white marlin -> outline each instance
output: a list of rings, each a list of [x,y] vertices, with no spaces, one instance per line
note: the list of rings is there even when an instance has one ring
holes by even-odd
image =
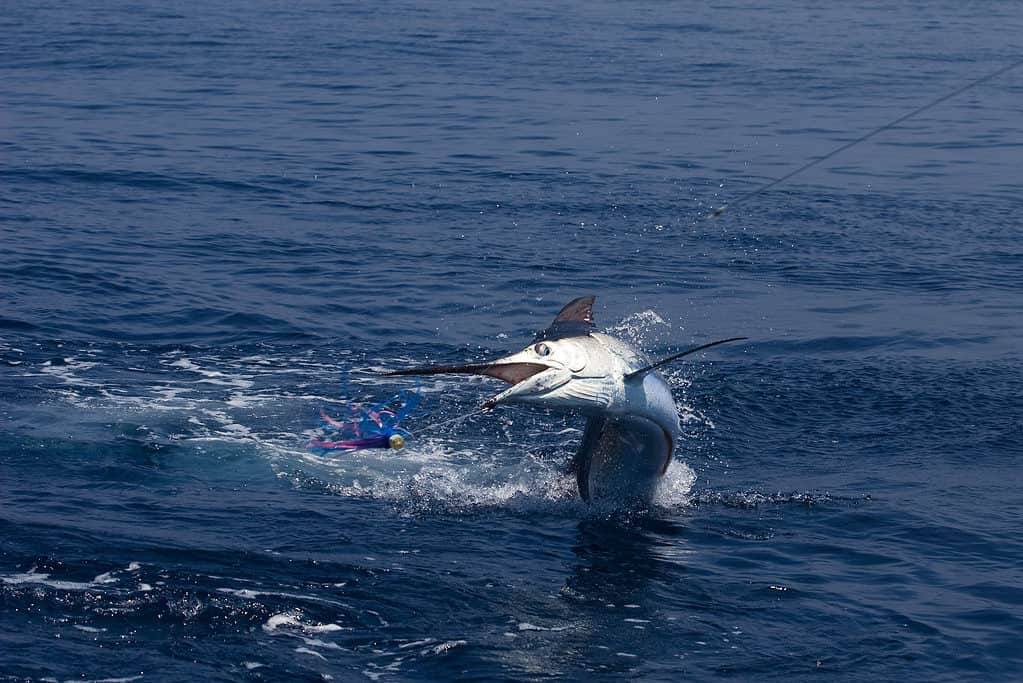
[[[595,331],[592,315],[593,296],[579,297],[565,306],[548,328],[538,334],[530,345],[518,353],[486,363],[455,366],[432,366],[390,372],[386,375],[425,375],[459,373],[495,377],[513,385],[484,403],[485,410],[504,403],[534,404],[587,416],[583,440],[571,464],[583,500],[608,499],[649,501],[669,466],[680,436],[679,413],[670,388],[655,368],[690,353],[741,338],[722,340],[696,347],[654,363],[627,342]]]

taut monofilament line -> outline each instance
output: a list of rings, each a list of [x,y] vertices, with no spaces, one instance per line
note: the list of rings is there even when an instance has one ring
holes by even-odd
[[[719,217],[729,208],[753,198],[805,171],[887,130],[969,90],[988,81],[992,80],[1022,65],[1023,58],[964,85],[959,88],[869,132],[849,142],[842,145],[822,156],[810,161],[781,177],[761,187],[719,207],[710,213],[706,218],[711,219]]]

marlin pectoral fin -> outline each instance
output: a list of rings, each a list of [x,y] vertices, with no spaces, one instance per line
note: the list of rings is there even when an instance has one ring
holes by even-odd
[[[630,380],[637,377],[640,377],[648,372],[680,358],[721,344],[749,339],[745,337],[736,337],[716,341],[691,348],[679,353],[670,356],[631,372],[624,375],[624,380]]]

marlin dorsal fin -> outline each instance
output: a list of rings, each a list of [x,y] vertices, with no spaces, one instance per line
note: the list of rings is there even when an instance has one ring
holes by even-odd
[[[596,297],[592,295],[576,298],[563,307],[549,327],[536,335],[534,342],[552,340],[589,334],[595,327],[592,314],[592,308]]]
[[[594,324],[592,312],[592,308],[595,301],[595,296],[589,295],[574,299],[562,308],[556,317],[554,323],[570,321],[587,323],[592,326]]]

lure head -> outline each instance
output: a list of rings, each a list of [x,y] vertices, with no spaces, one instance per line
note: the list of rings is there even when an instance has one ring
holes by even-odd
[[[396,450],[400,450],[405,446],[406,442],[404,437],[401,434],[395,433],[391,434],[388,440],[388,445],[391,449]]]

